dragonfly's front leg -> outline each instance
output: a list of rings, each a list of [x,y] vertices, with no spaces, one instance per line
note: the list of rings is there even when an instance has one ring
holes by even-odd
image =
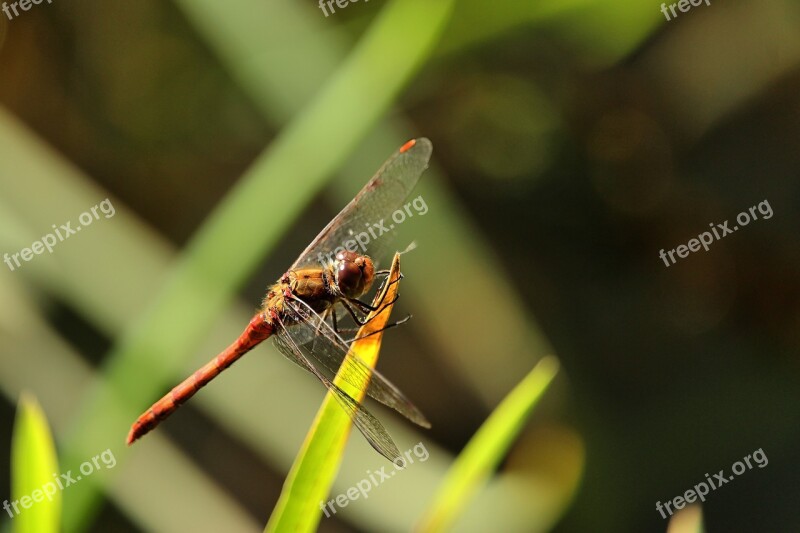
[[[354,311],[350,306],[352,305],[356,307],[364,313],[374,312],[378,314],[388,307],[394,304],[399,299],[399,295],[395,295],[391,302],[385,303],[383,301],[379,302],[377,306],[373,306],[366,303],[355,298],[344,298],[342,302],[344,306],[360,326],[363,326],[366,322],[358,319]]]
[[[356,341],[376,334],[381,333],[389,329],[404,323],[411,319],[413,317],[410,314],[405,317],[393,323],[389,324],[378,330],[372,332],[366,335],[359,337],[358,336],[351,339],[345,341],[345,343],[349,345]],[[342,331],[355,332],[360,331],[356,329],[351,330],[344,330]]]
[[[361,320],[351,306],[354,299],[344,299],[340,301],[356,323],[361,327],[368,323],[370,319]],[[409,315],[404,318],[393,323],[389,324],[378,330],[370,333],[361,337],[355,337],[349,340],[345,341],[348,345],[357,340],[379,333],[408,321],[412,317]],[[397,301],[397,295],[393,300],[380,308],[377,307],[371,308],[378,311],[373,316],[373,318],[379,314],[385,308]],[[337,333],[357,333],[360,329],[355,329],[337,330]],[[356,300],[354,302],[364,303]]]

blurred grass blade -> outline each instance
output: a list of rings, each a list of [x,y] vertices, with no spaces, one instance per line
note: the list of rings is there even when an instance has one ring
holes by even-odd
[[[321,513],[320,502],[325,501],[338,471],[352,423],[349,417],[329,391],[326,396],[298,455],[290,471],[275,509],[264,531],[269,532],[291,531],[296,532],[315,531],[319,522]],[[371,311],[365,325],[359,329],[357,337],[364,337],[354,343],[350,350],[373,369],[377,362],[383,329],[387,325],[392,307],[390,303],[378,313]],[[393,302],[397,294],[399,283],[399,254],[395,254],[388,279],[373,301],[373,306],[378,306],[382,302]],[[364,394],[339,377],[346,369],[346,360],[333,382],[358,402],[363,400]]]
[[[57,533],[59,529],[61,508],[61,492],[57,489],[53,475],[58,472],[57,457],[53,440],[45,415],[35,398],[24,393],[20,399],[12,440],[12,491],[14,504],[19,501],[19,514],[13,519],[12,530],[16,533]]]
[[[526,421],[529,415],[557,373],[559,364],[555,357],[549,356],[542,359],[531,371],[498,406],[480,428],[457,458],[439,489],[432,504],[420,523],[419,532],[435,532],[448,530],[461,511],[467,506],[473,495],[505,456],[507,451]]]

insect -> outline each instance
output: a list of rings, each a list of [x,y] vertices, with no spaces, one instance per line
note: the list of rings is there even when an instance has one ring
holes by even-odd
[[[418,425],[429,428],[430,424],[424,416],[395,386],[349,351],[349,343],[343,339],[338,328],[337,309],[342,307],[358,325],[363,325],[367,313],[379,309],[358,299],[371,289],[376,277],[389,272],[376,270],[371,257],[352,250],[358,249],[376,257],[386,248],[394,225],[384,223],[408,196],[428,164],[433,147],[428,139],[417,138],[409,141],[390,157],[355,197],[315,238],[292,265],[267,292],[261,308],[234,342],[155,403],[133,423],[127,439],[128,446],[150,431],[202,388],[251,349],[270,337],[284,356],[319,379],[332,394],[373,448],[392,461],[399,459],[399,452],[383,426],[369,411],[334,383],[333,378],[346,359],[349,364],[341,375],[346,382],[362,391],[365,383],[367,395],[400,413]]]

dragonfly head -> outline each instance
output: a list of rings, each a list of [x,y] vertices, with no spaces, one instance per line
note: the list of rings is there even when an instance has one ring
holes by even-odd
[[[369,290],[374,279],[374,266],[372,261],[368,256],[360,255],[350,251],[344,251],[337,254],[334,264],[337,285],[342,294],[350,298],[357,298]]]

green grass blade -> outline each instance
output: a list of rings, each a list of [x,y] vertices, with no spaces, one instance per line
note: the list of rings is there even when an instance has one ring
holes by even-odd
[[[535,406],[558,372],[559,364],[555,357],[549,356],[540,361],[497,407],[473,437],[456,460],[438,490],[431,506],[421,522],[419,532],[436,532],[448,529],[483,483],[487,479],[503,458]]]
[[[59,471],[55,447],[46,418],[37,401],[31,396],[23,394],[20,399],[12,440],[12,484],[13,504],[20,503],[13,511],[19,510],[12,523],[12,530],[16,533],[55,533],[59,531],[61,508],[61,493],[57,488],[53,475]]]
[[[265,529],[265,533],[287,531],[298,532],[315,531],[321,516],[321,502],[325,501],[338,471],[352,425],[352,421],[329,392],[322,404],[284,485],[281,496]],[[392,306],[391,304],[377,312],[370,313],[365,324],[356,335],[360,339],[353,344],[351,350],[368,365],[373,368],[377,362],[382,336],[380,331],[387,325]],[[373,305],[380,308],[380,302],[395,301],[399,284],[399,254],[395,254],[389,278],[393,283],[386,283],[383,290],[375,298]],[[338,375],[334,382],[359,403],[363,400],[364,393],[343,380]],[[346,372],[348,363],[346,359],[339,373]]]

